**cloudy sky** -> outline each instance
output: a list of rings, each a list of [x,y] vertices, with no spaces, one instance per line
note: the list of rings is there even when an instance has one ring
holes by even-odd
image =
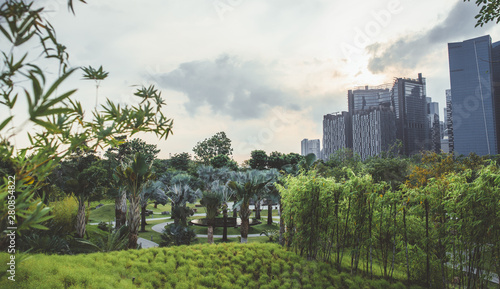
[[[191,152],[196,143],[223,130],[232,141],[235,159],[240,162],[249,158],[250,150],[261,149],[267,151],[300,152],[300,140],[322,138],[322,119],[324,114],[347,110],[347,90],[357,85],[377,85],[391,82],[394,77],[416,78],[420,71],[427,80],[427,94],[440,104],[441,114],[449,81],[447,43],[490,34],[493,41],[500,40],[500,25],[488,25],[482,28],[474,28],[474,16],[479,9],[472,3],[465,3],[461,0],[421,1],[398,0],[354,1],[322,0],[207,0],[88,0],[86,5],[78,3],[75,7],[76,16],[66,11],[65,0],[38,0],[46,5],[47,15],[52,22],[59,38],[68,48],[71,66],[102,66],[111,74],[102,84],[99,93],[101,102],[107,97],[121,103],[134,104],[133,85],[157,85],[168,102],[164,112],[174,120],[174,135],[165,141],[158,141],[152,136],[143,136],[147,142],[158,144],[163,159],[174,153]],[[79,71],[65,85],[79,88],[76,96],[89,112],[94,106],[95,87],[92,82],[82,80]]]

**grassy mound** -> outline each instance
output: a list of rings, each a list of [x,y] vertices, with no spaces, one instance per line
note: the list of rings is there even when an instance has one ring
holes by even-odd
[[[19,264],[16,269],[16,279],[15,284],[4,276],[0,281],[0,288],[9,288],[13,285],[17,288],[406,288],[400,283],[390,285],[386,280],[366,280],[358,276],[353,277],[346,273],[339,273],[329,265],[325,263],[309,261],[274,244],[220,244],[218,245],[198,245],[123,251],[108,253],[96,253],[85,255],[66,256],[37,254]],[[0,264],[7,264],[8,254],[0,253]]]

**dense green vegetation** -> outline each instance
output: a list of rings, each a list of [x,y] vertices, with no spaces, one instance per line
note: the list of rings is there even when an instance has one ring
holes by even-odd
[[[500,169],[494,160],[474,155],[466,157],[424,152],[409,158],[390,153],[363,161],[348,149],[339,151],[327,161],[316,160],[314,155],[302,156],[292,153],[253,151],[250,158],[240,167],[232,158],[231,140],[222,131],[200,142],[193,149],[195,160],[187,153],[180,153],[167,160],[158,159],[159,148],[130,136],[140,132],[154,132],[159,139],[165,139],[172,133],[173,123],[161,111],[165,103],[160,92],[152,86],[139,88],[134,94],[142,101],[136,106],[120,106],[108,100],[98,111],[98,87],[109,74],[101,68],[83,67],[84,79],[96,80],[96,106],[90,118],[85,115],[81,104],[71,97],[75,90],[58,92],[59,87],[77,68],[70,68],[65,46],[57,41],[55,30],[39,9],[24,1],[10,0],[0,5],[0,36],[10,48],[9,54],[3,53],[0,77],[0,103],[11,113],[0,120],[0,248],[6,253],[10,241],[8,225],[16,226],[16,246],[10,255],[0,252],[0,287],[12,288],[5,266],[11,256],[16,256],[16,288],[252,288],[405,288],[420,288],[414,284],[432,288],[486,288],[493,273],[500,275]],[[35,126],[30,135],[31,146],[15,149],[10,142],[17,133],[14,129],[16,103],[19,93],[28,100],[27,118],[19,129],[28,124]],[[56,60],[53,71],[44,71],[34,62],[28,62],[33,43],[46,58]],[[240,228],[215,228],[215,218],[220,216],[226,220],[231,211],[243,221]],[[208,227],[202,228],[187,225],[195,211],[206,214]],[[152,240],[164,248],[136,251],[139,237]],[[146,220],[147,209],[153,211],[151,218],[173,219],[162,233],[152,231],[152,226],[169,220]],[[261,214],[268,215],[268,222],[250,228],[249,218],[262,219]],[[48,73],[58,76],[53,84],[45,84]],[[271,216],[280,215],[280,226],[271,223]],[[108,222],[114,220],[116,227],[103,223],[89,226],[89,222]],[[260,203],[265,200],[269,210],[259,211]],[[223,234],[222,240],[213,240],[213,234]],[[228,239],[227,234],[240,234],[239,238]],[[209,238],[196,238],[196,233],[207,234]],[[255,215],[250,208],[252,202],[257,208]],[[280,212],[273,210],[274,204],[279,204]],[[105,152],[102,157],[95,152],[100,149]],[[24,55],[19,53],[23,49],[31,50]],[[101,201],[105,206],[93,209]],[[263,236],[248,238],[250,233]]]
[[[168,248],[155,248],[144,250],[132,250],[108,253],[97,253],[73,256],[60,256],[32,255],[19,270],[15,288],[138,288],[298,288],[405,288],[400,281],[391,284],[385,280],[370,280],[344,273],[340,273],[330,265],[324,262],[308,261],[294,253],[272,244],[221,244],[217,245],[193,245],[188,248],[184,246]],[[9,282],[4,279],[0,281],[0,287],[8,289]],[[0,253],[0,263],[5,265],[8,256]]]

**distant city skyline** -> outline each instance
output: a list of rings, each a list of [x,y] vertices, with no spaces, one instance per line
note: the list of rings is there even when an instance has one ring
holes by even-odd
[[[226,0],[204,1],[195,0],[175,1],[152,0],[147,2],[130,0],[90,1],[86,5],[75,2],[75,16],[68,12],[64,0],[38,0],[34,5],[46,5],[48,17],[56,29],[58,38],[67,48],[71,66],[103,66],[110,76],[99,87],[99,99],[102,104],[106,98],[122,103],[133,104],[136,100],[133,85],[154,84],[160,89],[167,102],[164,114],[174,119],[174,135],[165,141],[158,141],[154,135],[138,135],[147,142],[158,145],[160,158],[168,158],[169,154],[188,152],[200,141],[224,130],[232,141],[234,158],[240,163],[249,158],[252,150],[261,149],[267,152],[299,153],[301,139],[322,139],[322,115],[348,109],[347,91],[357,86],[392,83],[394,77],[414,76],[421,71],[427,80],[427,95],[445,108],[445,90],[450,88],[447,44],[488,34],[494,39],[500,39],[500,26],[492,23],[476,28],[474,17],[479,10],[474,3],[455,0],[409,2],[396,0],[364,2],[361,8],[359,3],[327,0],[295,1],[230,1]],[[88,118],[95,104],[95,87],[93,82],[82,80],[82,72],[77,70],[63,86],[61,90],[78,88],[75,98],[81,101]],[[40,59],[41,67],[56,76],[57,66]],[[15,111],[16,123],[22,123],[25,110],[20,97],[19,109]],[[28,140],[24,132],[15,137],[17,147],[27,146]],[[0,44],[0,50],[5,51],[4,44]]]

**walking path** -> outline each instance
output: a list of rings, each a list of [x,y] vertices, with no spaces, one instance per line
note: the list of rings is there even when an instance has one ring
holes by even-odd
[[[138,244],[140,244],[142,248],[148,248],[155,247],[159,247],[159,244],[156,243],[152,241],[148,240],[144,238],[139,237],[138,240]]]
[[[159,244],[144,238],[138,237],[138,244],[141,244],[141,247],[144,248],[159,247]],[[157,224],[152,227],[152,230],[159,233],[163,233],[164,227],[169,224],[173,224],[173,221],[163,222],[164,223]],[[168,217],[152,218],[146,219],[146,221],[164,220],[171,219],[171,216],[166,216]],[[273,223],[279,223],[279,216],[273,216]],[[207,215],[204,213],[197,213],[192,216],[203,217]],[[208,238],[208,235],[202,234],[195,235],[200,238]],[[262,236],[259,234],[249,234],[248,237],[257,237]],[[240,235],[228,235],[228,238],[235,238],[240,237]],[[214,235],[214,238],[222,238],[222,235]],[[114,221],[105,223],[109,224],[115,225]],[[100,223],[89,223],[89,225],[97,225]],[[278,222],[275,221],[277,218]]]

